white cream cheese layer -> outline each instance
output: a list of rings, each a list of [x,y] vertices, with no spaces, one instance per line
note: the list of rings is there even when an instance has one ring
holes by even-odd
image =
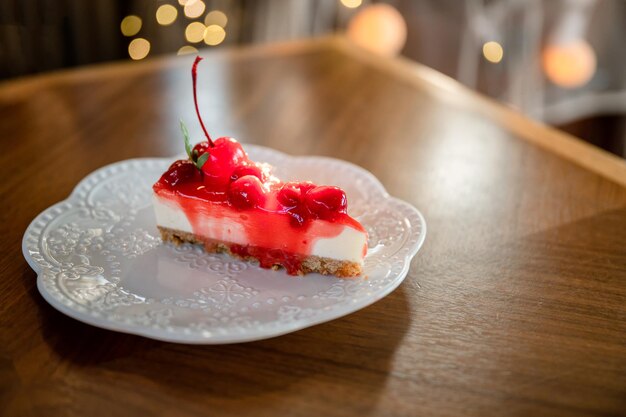
[[[203,235],[208,238],[243,245],[245,245],[249,243],[243,227],[235,221],[227,218],[217,219],[207,217],[203,219]],[[160,198],[154,195],[153,200],[157,224],[164,227],[189,233],[193,233],[193,229],[190,222],[185,214],[176,203],[166,199]]]
[[[337,236],[330,238],[317,238],[312,248],[311,255],[345,261],[363,263],[362,254],[366,239],[366,234],[346,225],[343,231]],[[203,220],[203,235],[210,239],[220,240],[242,245],[250,244],[243,227],[235,221],[227,218],[215,219],[207,217]],[[193,233],[192,227],[186,215],[175,202],[153,195],[153,201],[157,224],[160,226],[189,233]]]
[[[363,249],[366,242],[366,238],[365,234],[348,226],[346,226],[342,232],[337,236],[332,238],[320,238],[315,241],[312,250],[312,255],[345,261],[357,262],[362,264],[363,260]]]

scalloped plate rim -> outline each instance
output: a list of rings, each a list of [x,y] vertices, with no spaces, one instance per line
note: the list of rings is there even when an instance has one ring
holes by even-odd
[[[410,268],[411,260],[419,250],[425,241],[426,227],[423,216],[418,210],[418,215],[423,223],[421,238],[415,246],[403,268],[391,285],[387,286],[383,291],[377,293],[375,297],[364,299],[360,302],[353,304],[354,308],[351,312],[347,313],[341,310],[336,310],[326,316],[289,326],[285,325],[280,331],[274,332],[270,335],[265,334],[261,331],[247,331],[247,336],[234,340],[232,335],[226,335],[227,341],[220,340],[220,335],[215,335],[210,338],[200,339],[197,334],[188,335],[176,333],[176,338],[164,337],[160,330],[137,326],[133,328],[116,327],[116,323],[93,316],[89,316],[92,321],[85,320],[85,315],[59,302],[50,294],[42,288],[43,283],[38,274],[37,286],[40,293],[49,304],[62,313],[83,323],[104,329],[171,343],[201,345],[222,345],[253,342],[277,337],[338,319],[357,312],[381,300],[397,289],[407,276]],[[398,201],[408,204],[402,200]]]
[[[78,193],[92,177],[120,165],[144,161],[167,161],[173,159],[165,157],[144,157],[127,159],[102,166],[91,172],[78,182],[67,198],[52,205],[40,212],[29,224],[25,230],[22,240],[22,253],[28,264],[37,274],[37,287],[44,300],[58,311],[85,324],[104,329],[148,338],[165,342],[202,345],[243,343],[273,338],[337,319],[356,312],[382,299],[398,288],[408,274],[412,260],[424,244],[427,232],[427,226],[424,216],[416,207],[405,201],[390,195],[376,176],[364,168],[347,161],[326,156],[292,155],[268,147],[245,143],[248,152],[252,151],[269,152],[285,158],[325,161],[346,166],[365,176],[374,184],[383,197],[393,203],[404,206],[415,214],[420,222],[420,234],[418,240],[414,243],[405,257],[403,268],[392,282],[372,297],[362,299],[352,305],[351,311],[347,312],[337,309],[322,316],[311,319],[301,320],[290,325],[285,325],[278,331],[274,331],[268,335],[264,329],[251,331],[247,330],[244,337],[236,337],[231,334],[221,335],[217,334],[203,338],[196,333],[188,334],[178,332],[169,337],[165,336],[163,330],[135,325],[122,326],[118,323],[87,313],[81,312],[58,301],[44,286],[41,267],[31,256],[28,250],[27,240],[33,233],[31,229],[49,213],[78,198]],[[38,237],[43,233],[44,227]]]

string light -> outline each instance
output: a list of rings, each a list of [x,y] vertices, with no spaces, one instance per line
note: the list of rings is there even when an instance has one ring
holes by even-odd
[[[194,1],[189,1],[185,4],[184,9],[184,13],[186,17],[191,18],[196,18],[200,16],[204,13],[206,7],[205,3],[201,0],[196,0]]]
[[[359,7],[362,3],[362,0],[341,0],[341,2],[345,7],[350,8],[355,8]]]
[[[597,63],[596,55],[590,44],[584,40],[578,40],[565,43],[548,44],[545,48],[542,55],[542,65],[547,78],[555,84],[567,88],[572,88],[579,87],[587,83],[592,77],[595,72]]]
[[[204,41],[207,45],[214,46],[219,44],[225,39],[226,33],[222,27],[218,25],[209,25],[204,32]]]
[[[213,10],[206,15],[204,22],[206,26],[215,25],[221,26],[223,28],[227,27],[228,19],[226,14],[221,11],[217,10]]]
[[[186,26],[185,33],[185,37],[187,41],[193,43],[197,43],[202,41],[204,37],[206,28],[204,24],[200,22],[193,22]]]
[[[407,27],[404,19],[397,9],[390,5],[385,3],[378,3],[368,6],[359,11],[349,22],[347,30],[347,36],[356,44],[363,48],[382,55],[389,56],[393,56],[400,52],[406,42],[407,34]]]
[[[131,15],[124,17],[120,24],[120,28],[123,35],[128,37],[136,35],[140,31],[142,26],[142,22],[141,18],[135,15]]]
[[[502,60],[503,56],[503,48],[498,42],[494,41],[489,41],[484,44],[482,49],[484,57],[490,62],[494,63],[498,63]]]
[[[177,17],[178,13],[177,9],[173,6],[168,4],[163,5],[159,6],[156,12],[156,19],[159,24],[165,26],[171,25],[175,21]]]
[[[128,47],[128,52],[131,59],[136,60],[140,60],[144,58],[149,54],[150,48],[150,42],[143,38],[136,38],[131,41]]]
[[[177,55],[184,55],[193,54],[198,52],[198,49],[190,45],[185,45],[178,50]]]

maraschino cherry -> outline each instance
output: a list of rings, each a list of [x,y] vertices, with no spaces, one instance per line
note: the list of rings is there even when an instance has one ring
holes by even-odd
[[[227,188],[231,181],[231,176],[236,167],[247,160],[246,154],[240,144],[232,138],[223,137],[216,140],[213,148],[209,148],[209,157],[206,162],[201,168],[204,175],[204,181],[205,185],[215,188]]]
[[[231,181],[236,181],[237,179],[247,175],[251,175],[258,178],[261,182],[265,182],[266,178],[261,168],[257,165],[253,163],[244,163],[244,164],[237,166],[231,175]]]
[[[255,176],[249,175],[245,175],[233,182],[230,186],[228,192],[229,200],[232,205],[240,209],[248,209],[262,206],[265,200],[265,193],[260,179]]]
[[[193,92],[195,108],[199,122],[208,141],[196,144],[193,149],[192,156],[198,158],[208,152],[208,156],[204,161],[200,168],[203,174],[203,183],[217,191],[221,190],[226,191],[230,183],[233,171],[247,159],[246,155],[242,147],[236,140],[226,137],[222,137],[213,142],[206,129],[201,116],[197,100],[197,67],[202,58],[197,56],[192,67]],[[238,178],[243,175],[237,175]]]
[[[176,160],[169,168],[163,176],[163,181],[171,186],[200,179],[200,173],[193,162],[189,160]]]
[[[196,144],[192,149],[192,158],[196,160],[203,154],[208,152],[210,147],[208,141],[204,141]]]
[[[347,198],[345,192],[339,188],[334,186],[317,186],[307,192],[305,199],[308,210],[318,218],[331,221],[337,218],[338,214],[347,214]]]
[[[329,186],[317,186],[308,182],[290,182],[283,185],[278,193],[277,198],[279,202],[292,217],[294,225],[302,225],[312,219],[322,219],[332,221],[336,219],[339,215],[347,213],[347,199],[344,191],[337,187]]]
[[[347,201],[345,192],[338,187],[326,186],[317,186],[309,182],[290,182],[283,184],[279,190],[270,191],[264,184],[268,179],[260,166],[249,160],[241,145],[234,138],[222,137],[213,141],[207,132],[200,113],[197,98],[197,67],[202,58],[198,56],[195,60],[192,69],[194,103],[198,119],[207,140],[190,147],[186,128],[181,124],[186,140],[186,146],[190,159],[175,162],[163,176],[163,181],[171,186],[192,181],[201,182],[210,193],[223,196],[233,207],[243,210],[263,207],[270,193],[277,193],[276,197],[283,211],[291,216],[291,225],[302,226],[314,219],[334,221],[347,212]]]

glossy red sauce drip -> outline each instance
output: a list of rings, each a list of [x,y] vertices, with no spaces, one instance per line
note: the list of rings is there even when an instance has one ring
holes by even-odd
[[[231,245],[230,248],[231,252],[237,255],[245,258],[251,256],[259,260],[259,266],[269,269],[278,264],[283,266],[289,275],[297,275],[306,256],[277,249],[266,249],[253,246]]]

